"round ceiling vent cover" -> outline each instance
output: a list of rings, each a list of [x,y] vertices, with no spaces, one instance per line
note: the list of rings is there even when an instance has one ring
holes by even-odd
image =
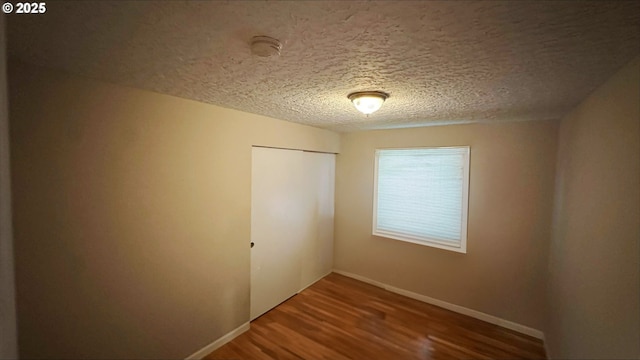
[[[263,57],[268,57],[276,55],[279,56],[282,45],[280,41],[274,38],[267,36],[254,36],[251,40],[251,49],[252,53],[258,56]]]

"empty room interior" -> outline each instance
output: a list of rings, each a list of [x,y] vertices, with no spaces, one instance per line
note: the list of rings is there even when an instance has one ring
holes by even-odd
[[[0,237],[0,359],[640,359],[640,1],[597,1],[54,1],[35,3],[4,2],[1,20]]]

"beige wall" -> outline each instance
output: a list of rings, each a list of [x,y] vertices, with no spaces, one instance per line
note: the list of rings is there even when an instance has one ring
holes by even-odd
[[[553,234],[550,256],[550,303],[549,322],[546,334],[550,355],[554,358],[601,358],[605,359],[624,358],[640,358],[640,175],[640,58],[636,58],[599,88],[562,120],[560,127]]]
[[[164,95],[81,79],[22,64],[10,64],[11,146],[20,353],[22,357],[85,358],[183,358],[249,320],[251,144],[337,152],[339,148],[339,135],[331,132]]]
[[[10,176],[9,152],[7,86],[5,52],[6,48],[4,25],[5,17],[0,15],[0,359],[14,359],[17,355],[15,302],[13,247],[13,243],[11,211]]]
[[[545,121],[487,125],[477,124],[366,132],[343,134],[341,152],[337,157],[334,268],[362,276],[403,289],[476,310],[541,330],[544,310],[544,280],[550,230],[557,127],[556,122]],[[471,145],[468,238],[467,255],[371,235],[374,158],[374,149],[387,147],[448,146],[454,145]]]

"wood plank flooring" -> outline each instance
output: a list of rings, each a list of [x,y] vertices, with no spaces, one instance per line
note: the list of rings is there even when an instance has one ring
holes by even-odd
[[[545,359],[543,345],[540,340],[463,315],[386,291],[382,289],[338,274],[332,273],[252,322],[251,329],[209,355],[204,359],[329,359],[334,360],[349,359]]]

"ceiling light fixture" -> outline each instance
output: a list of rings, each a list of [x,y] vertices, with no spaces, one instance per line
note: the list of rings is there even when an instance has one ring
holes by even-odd
[[[251,40],[250,44],[252,53],[258,56],[262,57],[279,56],[282,47],[282,43],[277,39],[267,36],[254,36]]]
[[[362,92],[358,92],[352,93],[348,95],[349,100],[351,100],[357,110],[367,115],[379,110],[383,103],[389,96],[388,94],[383,92],[377,91],[366,91]]]

